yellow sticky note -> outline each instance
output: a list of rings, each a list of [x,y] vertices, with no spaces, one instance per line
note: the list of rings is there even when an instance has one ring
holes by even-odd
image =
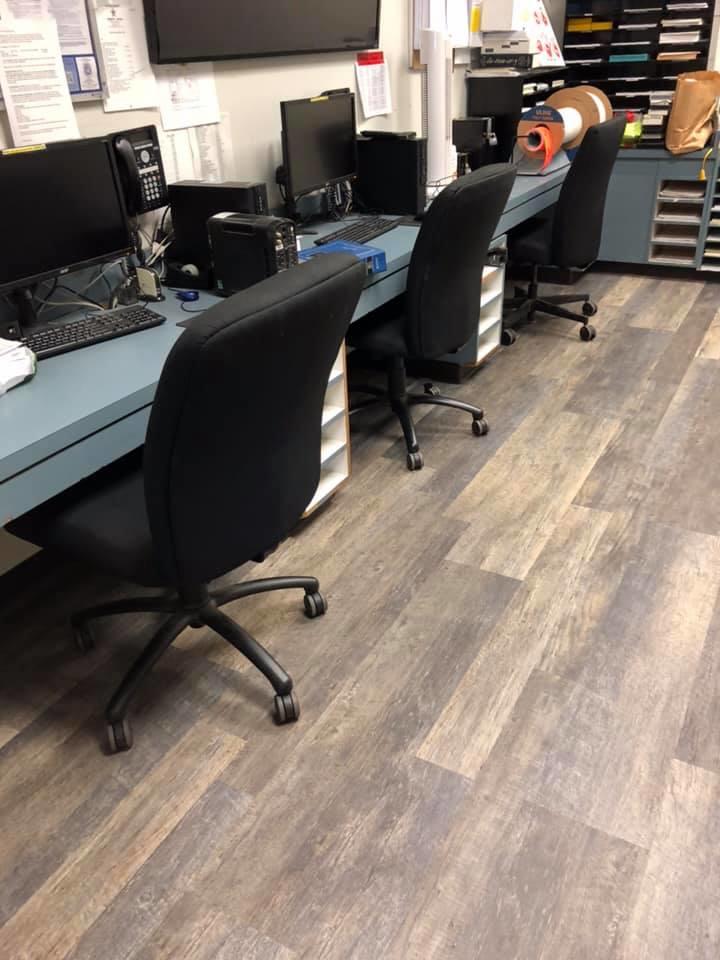
[[[471,33],[479,33],[481,28],[481,8],[478,6],[474,6],[471,11],[470,28]]]

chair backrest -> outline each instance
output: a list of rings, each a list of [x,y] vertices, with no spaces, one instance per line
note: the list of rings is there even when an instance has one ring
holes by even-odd
[[[411,354],[419,357],[434,358],[457,349],[467,342],[477,327],[480,307],[482,272],[485,265],[489,246],[506,203],[516,175],[515,167],[508,164],[496,164],[485,167],[457,179],[434,199],[422,222],[410,262],[405,301],[405,337]]]
[[[224,301],[196,318],[175,344],[166,361],[153,404],[146,437],[144,471],[147,510],[157,563],[169,581],[187,589],[198,587],[244,563],[285,538],[314,495],[320,476],[322,407],[330,373],[366,279],[365,266],[347,254],[328,254],[274,276]]]
[[[599,252],[607,190],[626,124],[623,116],[602,123],[592,126],[586,133],[566,176],[553,215],[552,250],[552,264],[561,267],[586,267],[597,258]]]

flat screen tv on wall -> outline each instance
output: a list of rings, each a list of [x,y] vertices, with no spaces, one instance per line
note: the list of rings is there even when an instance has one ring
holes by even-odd
[[[361,50],[378,47],[379,41],[380,0],[144,0],[150,59],[156,63],[166,63]]]

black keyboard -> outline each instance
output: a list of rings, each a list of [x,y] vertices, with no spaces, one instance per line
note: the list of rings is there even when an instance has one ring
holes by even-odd
[[[164,317],[142,306],[129,306],[112,310],[94,313],[75,321],[48,326],[28,334],[23,341],[36,355],[39,360],[57,355],[160,325],[166,321]]]
[[[362,244],[368,243],[377,237],[396,227],[401,222],[397,219],[389,219],[385,217],[368,216],[341,229],[318,239],[314,241],[315,245],[323,245],[336,241],[347,241]]]

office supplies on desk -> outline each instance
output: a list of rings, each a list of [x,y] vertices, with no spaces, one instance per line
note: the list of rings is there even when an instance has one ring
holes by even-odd
[[[28,329],[36,321],[35,298],[37,283],[85,267],[125,257],[133,248],[113,147],[108,138],[59,142],[25,152],[4,151],[0,157],[0,206],[3,229],[0,238],[0,294],[10,294],[19,310],[20,326]]]
[[[313,618],[324,614],[327,607],[314,577],[275,578],[210,589],[210,582],[268,551],[289,535],[317,490],[321,469],[321,418],[329,377],[362,289],[366,272],[355,259],[337,254],[280,275],[208,310],[184,331],[169,354],[160,377],[141,456],[131,455],[16,520],[7,529],[24,539],[78,557],[125,580],[163,591],[153,596],[119,601],[76,614],[72,620],[79,646],[86,651],[94,645],[88,622],[97,617],[134,611],[167,614],[110,701],[106,714],[109,749],[113,753],[132,747],[132,733],[127,715],[130,703],[150,670],[185,628],[202,623],[234,645],[273,684],[276,722],[283,724],[298,720],[299,708],[291,678],[263,647],[219,608],[244,597],[268,591],[294,589],[303,591],[306,616]]]
[[[514,157],[521,174],[544,174],[570,162],[589,128],[596,124],[603,123],[612,117],[612,107],[605,93],[600,89],[586,85],[581,87],[565,88],[556,91],[543,103],[524,112],[518,125],[517,140]]]
[[[211,249],[216,291],[223,296],[228,296],[298,264],[297,244],[294,224],[291,220],[283,218],[224,212],[210,218],[207,227]]]
[[[151,328],[166,322],[164,317],[142,306],[127,306],[112,310],[103,311],[87,315],[82,319],[45,325],[30,332],[23,338],[23,343],[30,348],[39,360],[51,357]]]
[[[315,245],[321,246],[340,241],[362,244],[366,243],[384,234],[398,225],[398,220],[380,216],[366,216],[361,217],[344,227],[323,236],[314,241]]]
[[[305,262],[315,256],[330,253],[345,253],[350,254],[365,263],[368,273],[383,273],[387,268],[386,254],[382,249],[365,244],[340,240],[336,240],[318,247],[314,247],[301,251],[298,255],[299,262]]]

